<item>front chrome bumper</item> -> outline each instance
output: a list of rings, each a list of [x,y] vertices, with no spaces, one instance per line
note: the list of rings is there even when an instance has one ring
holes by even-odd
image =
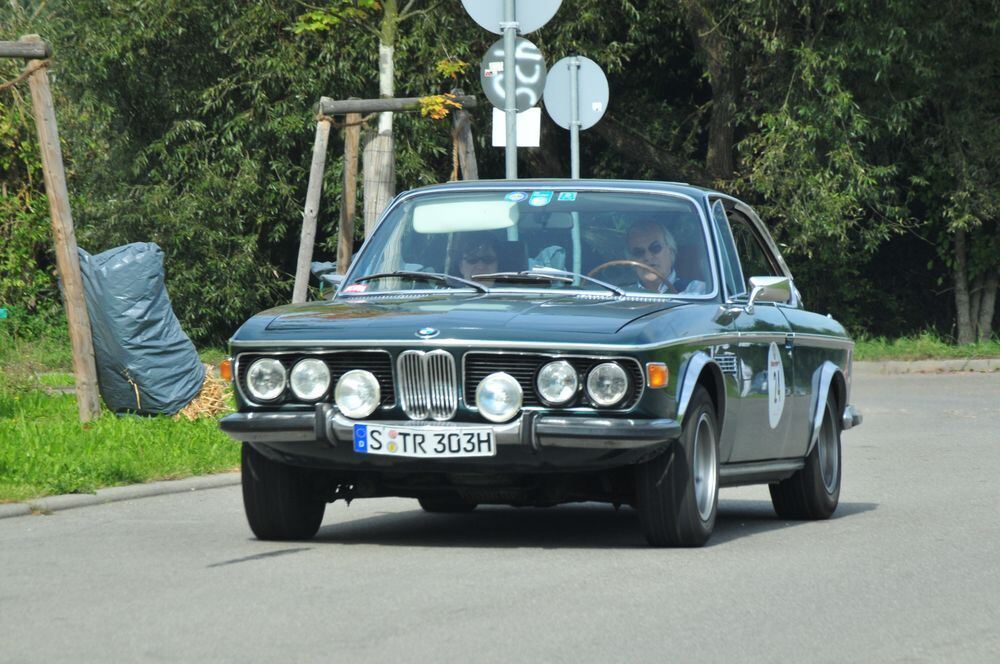
[[[607,418],[591,416],[551,415],[527,410],[522,416],[508,423],[491,425],[499,448],[517,446],[537,451],[546,448],[575,448],[615,450],[636,450],[655,447],[677,439],[682,427],[672,419]],[[236,441],[255,443],[325,442],[335,447],[352,448],[355,421],[345,417],[329,404],[319,404],[314,412],[298,413],[255,412],[230,414],[220,421],[221,429]],[[461,428],[471,423],[452,422],[378,421],[379,424],[412,427],[428,426]],[[481,422],[472,426],[482,427]]]

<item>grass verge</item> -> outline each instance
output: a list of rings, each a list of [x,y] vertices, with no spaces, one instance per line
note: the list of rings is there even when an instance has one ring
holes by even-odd
[[[925,332],[917,336],[889,339],[882,337],[862,337],[856,340],[854,359],[859,361],[916,360],[939,359],[1000,358],[1000,341],[994,340],[987,342],[958,346],[950,343],[931,332]]]
[[[78,420],[75,396],[58,388],[72,387],[71,359],[67,339],[16,340],[9,337],[0,337],[0,502],[20,501],[47,495],[92,492],[98,488],[233,470],[239,466],[239,447],[219,430],[216,418],[205,418],[193,421],[168,417],[117,416],[105,410],[97,420],[83,426]]]

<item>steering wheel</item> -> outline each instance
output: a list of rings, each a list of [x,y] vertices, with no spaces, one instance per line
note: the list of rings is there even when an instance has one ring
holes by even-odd
[[[669,282],[666,276],[658,270],[640,261],[628,259],[620,259],[608,261],[596,267],[589,272],[588,276],[592,277],[596,274],[608,268],[618,266],[627,266],[641,269],[652,273],[661,279],[665,292],[670,293],[677,293],[676,289]]]

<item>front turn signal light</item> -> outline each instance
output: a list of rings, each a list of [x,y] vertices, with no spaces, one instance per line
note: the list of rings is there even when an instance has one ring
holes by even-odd
[[[669,371],[665,363],[651,362],[646,364],[647,380],[647,386],[651,388],[661,388],[666,387],[669,379]]]
[[[230,358],[228,358],[219,363],[219,370],[220,376],[223,380],[230,381],[232,380],[232,362]]]

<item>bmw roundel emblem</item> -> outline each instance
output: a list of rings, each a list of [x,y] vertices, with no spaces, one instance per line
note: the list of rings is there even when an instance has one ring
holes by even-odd
[[[438,335],[439,331],[432,327],[424,327],[417,332],[417,336],[426,339],[432,338]]]

